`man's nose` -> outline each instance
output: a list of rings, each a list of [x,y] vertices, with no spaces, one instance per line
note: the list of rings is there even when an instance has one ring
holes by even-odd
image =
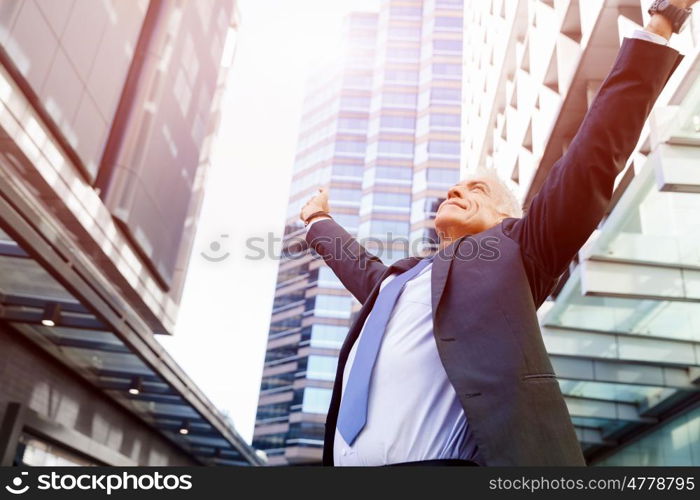
[[[461,186],[455,185],[448,190],[447,197],[448,199],[453,198],[460,198],[462,197],[462,193],[460,187]]]

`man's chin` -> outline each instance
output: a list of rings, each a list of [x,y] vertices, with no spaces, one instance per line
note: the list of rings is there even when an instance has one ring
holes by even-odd
[[[436,214],[435,223],[436,231],[438,235],[448,235],[461,232],[463,224],[463,220],[456,215],[458,214],[452,214],[447,211],[443,211],[443,213]]]
[[[478,233],[483,230],[473,223],[477,221],[472,218],[465,222],[465,213],[454,214],[447,211],[436,214],[435,225],[437,235],[442,239],[448,236],[451,240]]]

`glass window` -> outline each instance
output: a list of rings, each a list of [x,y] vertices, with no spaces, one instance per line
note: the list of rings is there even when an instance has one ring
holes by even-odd
[[[277,389],[283,387],[291,388],[295,378],[295,373],[293,371],[285,373],[264,377],[261,383],[260,391],[265,391],[273,389]]]
[[[382,179],[393,180],[397,179],[406,180],[410,180],[412,177],[413,169],[408,167],[385,166],[377,165],[375,168],[375,174],[377,179]]]
[[[360,218],[358,215],[346,214],[333,214],[333,217],[337,223],[341,225],[345,229],[349,231],[355,230],[358,227]]]
[[[460,151],[460,142],[456,141],[430,141],[428,144],[428,152],[434,154],[440,154],[459,155]]]
[[[305,446],[314,447],[322,445],[325,433],[325,424],[318,422],[293,422],[295,423],[290,423],[289,430],[286,434],[287,441],[286,442],[287,446],[297,444],[301,446]]]
[[[648,160],[623,194],[614,211],[601,228],[602,236],[593,241],[590,250],[593,255],[619,260],[694,268],[700,264],[700,220],[697,216],[700,211],[700,197],[697,193],[687,192],[659,191],[657,184],[657,165],[654,160]],[[679,170],[698,167],[696,148],[666,145],[659,148],[656,153],[662,167],[666,164]]]
[[[430,125],[436,127],[461,127],[461,114],[430,114]]]
[[[463,0],[436,0],[436,7],[441,8],[450,8],[461,7],[463,4]]]
[[[415,128],[416,121],[415,117],[407,116],[402,116],[382,115],[380,119],[380,127],[385,128],[390,128],[412,130]]]
[[[430,96],[431,103],[438,102],[459,102],[461,98],[461,89],[445,88],[437,87],[439,88],[432,88]]]
[[[393,141],[379,141],[378,146],[378,151],[381,153],[393,154],[408,155],[412,155],[414,148],[413,142]]]
[[[461,28],[463,24],[463,19],[460,17],[445,17],[439,16],[435,18],[435,26],[440,27]]]
[[[360,178],[363,176],[364,166],[360,165],[334,164],[332,168],[332,175],[340,177],[351,177]]]
[[[382,238],[391,235],[392,238],[403,236],[407,236],[409,231],[409,222],[379,220],[372,220],[371,222],[370,229],[371,235]]]
[[[60,446],[42,441],[26,434],[20,436],[20,442],[23,449],[21,463],[23,465],[35,467],[78,466],[93,466],[98,465]]]
[[[303,413],[316,413],[323,414],[327,413],[329,406],[332,392],[331,389],[309,387],[304,389],[302,408]]]
[[[336,372],[338,359],[338,357],[317,355],[310,355],[307,362],[306,379],[324,380],[334,380]]]
[[[350,318],[352,298],[348,296],[330,295],[316,295],[314,308],[316,316],[320,317],[341,318]]]
[[[415,40],[420,39],[421,32],[420,28],[416,27],[393,27],[389,29],[389,38],[395,38]]]
[[[299,305],[304,302],[304,296],[303,292],[293,293],[285,294],[281,296],[275,298],[273,302],[273,315],[281,310],[287,309],[290,305],[294,304]]]
[[[557,298],[556,304],[544,318],[544,325],[569,327],[584,330],[620,332],[696,341],[700,341],[700,304],[693,302],[633,299],[617,297],[602,297],[581,295],[579,266],[574,271]]]
[[[311,337],[310,344],[312,347],[327,348],[341,348],[349,328],[342,326],[314,324],[311,330]]]
[[[272,334],[285,331],[291,328],[299,327],[300,325],[301,315],[288,318],[274,322],[271,322],[270,327],[270,333]]]
[[[621,383],[583,381],[560,378],[559,383],[561,391],[565,395],[577,396],[585,398],[594,398],[619,401],[637,404],[652,400],[659,401],[674,393],[675,389],[664,388],[646,385],[630,385]]]
[[[347,153],[355,153],[364,154],[364,152],[367,144],[363,141],[339,140],[336,143],[336,152]]]
[[[414,83],[418,81],[418,71],[409,71],[389,70],[385,71],[385,81],[392,83]]]
[[[420,58],[420,47],[388,47],[387,50],[387,59],[392,60],[414,60]]]
[[[318,275],[318,286],[326,288],[335,288],[342,289],[343,285],[332,270],[328,267],[320,267]]]
[[[330,194],[329,199],[336,201],[342,201],[359,202],[362,194],[360,190],[357,189],[332,188]]]
[[[462,66],[459,64],[437,63],[432,65],[432,68],[434,75],[451,76],[461,76],[462,72]]]
[[[665,422],[645,436],[619,449],[612,454],[595,464],[602,466],[700,466],[700,408],[695,408],[669,421]]]
[[[364,75],[346,75],[343,82],[344,87],[349,88],[359,88],[361,89],[370,88],[372,84],[372,76]]]
[[[461,52],[463,48],[463,40],[441,39],[435,39],[433,42],[433,48],[435,52]]]
[[[407,186],[411,184],[412,176],[412,168],[408,167],[380,166],[369,168],[363,180],[363,187],[368,188],[379,182],[385,184],[395,184]],[[371,200],[372,194],[363,197],[362,202],[366,205],[361,205],[361,215],[371,212]]]
[[[410,194],[397,193],[375,192],[373,195],[373,207],[405,207],[409,205],[411,200]]]
[[[343,96],[340,100],[340,108],[347,108],[356,109],[358,108],[363,109],[367,109],[370,104],[370,97],[366,96]]]
[[[444,186],[453,186],[459,179],[459,169],[433,168],[427,168],[427,178],[428,184]]]
[[[356,130],[363,131],[367,129],[368,123],[368,119],[354,118],[339,118],[337,124],[338,122],[338,129],[349,130]]]
[[[387,106],[415,107],[417,100],[417,95],[413,93],[403,93],[385,92],[382,96],[382,105]]]
[[[390,8],[390,15],[398,17],[412,17],[417,18],[421,17],[422,13],[422,8],[420,7],[393,5]]]

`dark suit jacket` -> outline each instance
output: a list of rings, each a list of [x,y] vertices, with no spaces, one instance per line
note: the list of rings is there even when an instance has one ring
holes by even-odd
[[[673,49],[641,40],[625,39],[613,68],[600,89],[566,154],[555,164],[524,218],[510,218],[482,233],[462,238],[439,252],[432,267],[432,295],[434,335],[441,361],[462,405],[486,465],[585,465],[582,453],[540,333],[536,311],[549,294],[563,271],[604,215],[611,199],[614,180],[624,167],[639,138],[644,123],[655,100],[682,57]],[[326,423],[324,464],[333,465],[333,443],[341,394],[342,374],[350,351],[372,307],[382,280],[392,273],[410,268],[418,259],[404,259],[389,267],[367,252],[333,220],[322,220],[311,226],[306,239],[363,306],[340,351],[336,378]]]

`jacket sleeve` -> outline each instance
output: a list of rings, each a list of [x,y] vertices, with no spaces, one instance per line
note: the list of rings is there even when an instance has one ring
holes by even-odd
[[[659,94],[682,58],[675,50],[659,44],[637,39],[625,39],[611,71],[601,86],[568,150],[562,158],[556,162],[539,192],[533,199],[526,215],[520,219],[512,219],[504,224],[504,232],[519,243],[537,306],[546,298],[548,291],[595,229],[604,215],[611,200],[615,178],[624,168],[639,139],[644,124]]]
[[[306,236],[307,242],[324,260],[344,285],[347,290],[351,292],[360,303],[364,303],[387,269],[380,259],[371,254],[346,231],[332,219],[316,221],[309,229]]]

